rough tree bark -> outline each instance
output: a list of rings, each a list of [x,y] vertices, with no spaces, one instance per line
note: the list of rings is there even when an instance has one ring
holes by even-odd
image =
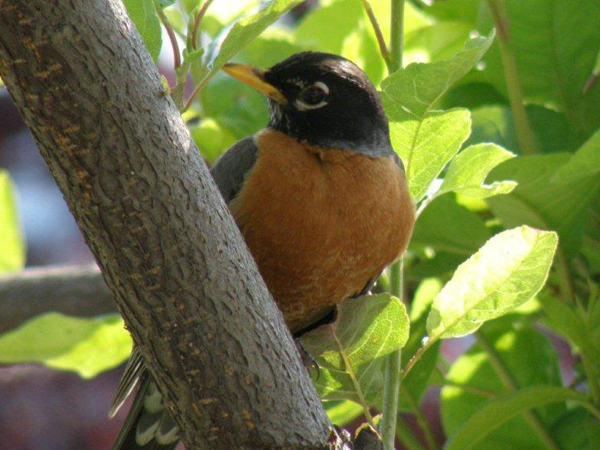
[[[236,227],[170,98],[162,93],[159,75],[119,0],[0,0],[0,74],[25,120],[101,268],[103,275],[154,378],[167,396],[167,404],[184,430],[183,440],[188,449],[277,448],[323,448],[329,435],[329,423],[281,316],[264,285]]]

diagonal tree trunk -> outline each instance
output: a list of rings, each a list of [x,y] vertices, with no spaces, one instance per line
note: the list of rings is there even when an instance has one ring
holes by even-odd
[[[151,372],[167,398],[168,405],[184,431],[183,439],[188,449],[324,448],[329,434],[329,423],[281,317],[265,286],[171,99],[163,94],[157,71],[119,0],[0,0],[0,74],[25,120],[101,268],[104,277]]]

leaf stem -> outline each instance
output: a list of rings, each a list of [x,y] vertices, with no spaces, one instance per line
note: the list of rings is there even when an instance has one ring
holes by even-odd
[[[368,17],[370,22],[375,33],[376,39],[382,56],[385,62],[387,67],[390,74],[393,72],[392,66],[392,62],[390,58],[390,53],[388,49],[382,32],[376,17],[374,13],[369,0],[362,0],[363,7]]]
[[[500,50],[509,99],[516,129],[518,142],[522,152],[527,155],[534,154],[537,152],[536,148],[535,137],[524,104],[522,87],[518,69],[518,65],[510,41],[509,24],[505,9],[505,0],[487,0],[488,5],[492,14],[495,26],[497,31]]]
[[[569,266],[569,263],[563,249],[559,246],[557,253],[557,257],[555,263],[558,280],[559,289],[562,297],[565,302],[573,304],[574,302],[574,290],[572,277]]]
[[[508,393],[514,393],[518,391],[519,387],[518,382],[500,355],[486,337],[481,331],[476,331],[474,335],[478,343],[486,355],[493,369]],[[550,450],[560,450],[560,448],[548,431],[536,412],[531,410],[522,413],[527,421],[534,430],[546,448]]]
[[[374,419],[370,413],[368,403],[367,403],[355,373],[348,359],[345,351],[335,332],[333,332],[332,335],[337,345],[345,365],[347,373],[351,379],[363,410],[365,416],[369,424],[373,430],[377,430]]]
[[[185,112],[191,105],[195,97],[203,88],[208,82],[212,76],[212,72],[209,72],[198,84],[188,98],[181,112]]]
[[[582,359],[584,370],[585,371],[591,395],[593,400],[596,405],[600,405],[600,387],[598,379],[596,376],[596,372],[593,367],[587,355],[583,355]]]
[[[385,450],[393,450],[394,448],[398,411],[399,395],[401,380],[401,348],[387,356],[385,363],[383,394],[382,417],[380,424],[383,444]],[[390,269],[390,281],[391,293],[403,301],[403,259],[393,264]]]
[[[179,48],[176,36],[172,26],[169,21],[157,0],[155,2],[156,12],[161,22],[165,28],[167,32],[171,44],[174,57],[174,67],[175,73],[181,64],[181,57]]]
[[[205,15],[208,8],[213,1],[214,0],[205,0],[198,12],[195,18],[192,34],[191,42],[193,50],[198,50],[198,35],[199,27],[203,18]]]
[[[382,413],[381,424],[381,431],[384,450],[393,450],[397,426],[399,394],[402,379],[401,368],[401,348],[387,357],[385,364]],[[404,18],[404,0],[391,0],[391,17],[390,48],[388,52],[383,36],[367,0],[362,0],[380,43],[380,49],[385,60],[390,74],[398,70],[402,65]],[[390,267],[390,277],[391,293],[403,301],[403,259],[397,262]]]
[[[429,339],[426,344],[419,348],[412,358],[408,361],[407,365],[402,374],[402,379],[404,379],[412,369],[416,363],[423,355],[438,339]]]
[[[390,42],[390,56],[392,69],[390,71],[391,74],[401,68],[403,64],[403,53],[404,41],[403,37],[404,27],[404,6],[405,0],[391,0],[391,19]]]

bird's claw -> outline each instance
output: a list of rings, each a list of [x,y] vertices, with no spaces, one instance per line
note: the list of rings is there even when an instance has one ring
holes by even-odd
[[[310,374],[311,369],[315,369],[317,376],[317,381],[320,376],[320,367],[316,360],[312,356],[305,348],[302,343],[299,337],[294,339],[294,340],[302,361],[304,365]]]

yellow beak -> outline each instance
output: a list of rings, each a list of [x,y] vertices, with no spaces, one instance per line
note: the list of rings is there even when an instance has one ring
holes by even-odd
[[[228,63],[224,65],[223,70],[231,76],[244,83],[252,87],[279,103],[286,103],[286,99],[280,90],[265,81],[264,80],[264,70],[258,69],[247,65],[241,64]]]

